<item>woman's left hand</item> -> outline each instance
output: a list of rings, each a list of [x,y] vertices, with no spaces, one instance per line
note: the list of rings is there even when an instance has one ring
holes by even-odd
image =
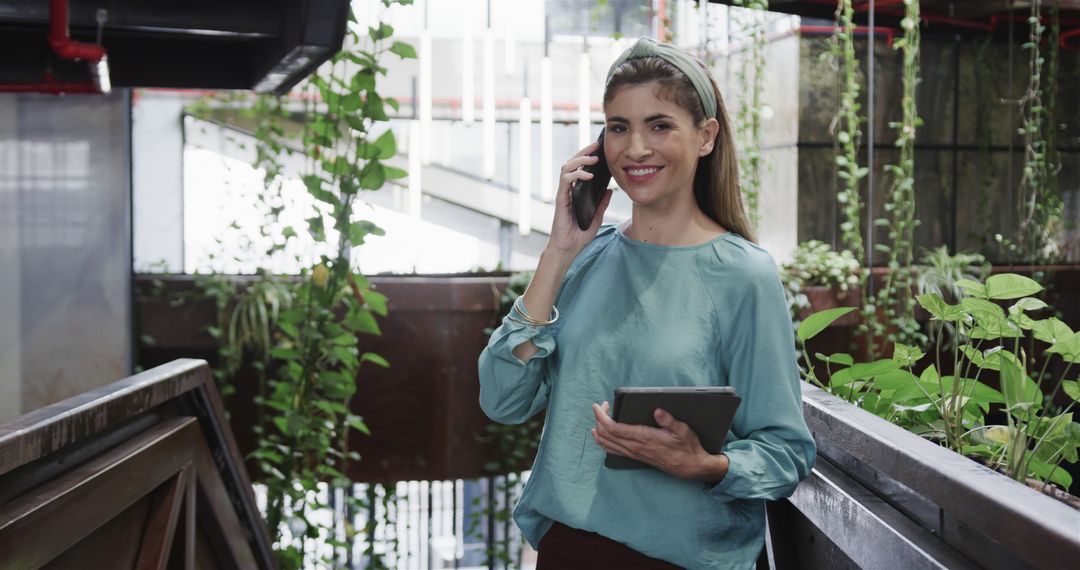
[[[638,425],[625,424],[614,421],[609,415],[609,405],[606,401],[602,405],[592,404],[598,426],[590,431],[599,446],[609,453],[624,456],[650,465],[680,479],[718,481],[727,473],[727,458],[722,455],[712,455],[703,449],[698,437],[686,423],[679,421],[665,410],[657,409],[653,414],[660,428]]]

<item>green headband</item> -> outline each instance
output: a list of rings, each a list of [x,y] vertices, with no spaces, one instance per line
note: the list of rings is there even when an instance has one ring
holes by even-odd
[[[699,97],[707,117],[714,119],[717,115],[717,104],[714,89],[705,69],[691,56],[679,48],[668,44],[662,44],[648,38],[639,38],[634,45],[622,53],[609,68],[607,79],[609,81],[617,68],[628,60],[633,59],[652,57],[657,57],[672,65],[682,72],[691,82]]]

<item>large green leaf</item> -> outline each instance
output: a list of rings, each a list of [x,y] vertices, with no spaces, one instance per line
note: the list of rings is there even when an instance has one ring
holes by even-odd
[[[927,293],[918,296],[917,300],[921,306],[937,319],[945,321],[958,321],[962,316],[961,308],[957,305],[948,305],[940,295],[933,293]]]
[[[379,366],[386,368],[390,366],[389,362],[383,357],[381,355],[371,352],[366,352],[361,355],[361,362],[371,362]]]
[[[1062,388],[1064,392],[1076,402],[1080,402],[1080,382],[1073,380],[1062,381]]]
[[[917,347],[912,347],[899,343],[894,343],[894,349],[893,360],[904,366],[912,366],[926,354]]]
[[[804,343],[818,334],[836,320],[850,312],[855,310],[855,307],[839,307],[818,312],[809,316],[800,323],[796,333],[797,337]]]
[[[964,290],[969,296],[984,299],[987,297],[987,292],[985,286],[977,282],[967,279],[960,279],[954,284]]]
[[[1057,342],[1073,335],[1073,331],[1065,323],[1054,317],[1036,321],[1035,320],[1031,328],[1034,337],[1044,342],[1052,344]]]
[[[1025,297],[1020,299],[1009,308],[1009,314],[1018,314],[1024,311],[1029,311],[1042,309],[1048,307],[1046,303],[1040,299],[1029,297]]]
[[[961,384],[959,388],[960,392],[969,395],[976,402],[981,404],[1000,403],[1005,403],[1006,399],[1003,393],[988,386],[972,378],[964,378],[960,380]],[[951,392],[954,385],[957,381],[955,377],[950,375],[942,377],[940,381],[941,389],[945,392]]]
[[[921,377],[908,386],[897,389],[893,395],[894,402],[926,401],[926,393],[933,395],[939,391],[940,377],[935,366],[932,364],[922,371]]]
[[[906,370],[902,369],[897,369],[875,375],[873,387],[879,390],[899,390],[907,388],[913,385],[918,380],[915,376]]]
[[[1072,476],[1064,469],[1057,465],[1049,465],[1045,463],[1037,458],[1031,458],[1028,467],[1029,473],[1044,481],[1048,480],[1053,483],[1067,490],[1072,484]]]
[[[381,188],[385,182],[386,178],[384,167],[380,162],[372,161],[365,165],[360,174],[359,186],[364,189],[371,190],[377,190]]]
[[[869,363],[859,363],[853,365],[846,370],[852,379],[865,379],[888,373],[899,369],[900,365],[897,361],[890,359],[882,359]]]
[[[374,313],[386,317],[388,309],[387,305],[388,303],[386,295],[374,290],[369,290],[364,292],[364,298],[368,305]]]
[[[394,28],[385,22],[380,22],[378,28],[373,27],[369,27],[369,34],[372,39],[376,41],[388,38],[394,33]]]
[[[999,361],[1001,375],[1002,393],[1005,397],[1005,403],[1010,411],[1036,409],[1041,405],[1042,395],[1036,383],[1028,376],[1024,370],[1011,361],[1003,359]],[[1022,416],[1023,414],[1015,414]]]
[[[993,302],[982,299],[972,298],[968,297],[961,300],[961,306],[967,313],[972,315],[980,325],[986,326],[990,324],[995,324],[1005,318],[1005,313],[1003,309]]]
[[[351,311],[346,318],[345,323],[351,330],[357,333],[363,333],[380,335],[381,331],[372,313],[366,310]]]
[[[1080,333],[1074,333],[1071,335],[1059,340],[1046,350],[1047,353],[1053,353],[1060,354],[1065,361],[1073,363],[1080,363]]]
[[[1015,274],[1008,273],[990,276],[987,280],[985,289],[987,295],[990,299],[1001,300],[1006,300],[1029,296],[1042,291],[1043,287],[1030,278]]]
[[[368,235],[372,235],[381,236],[385,235],[385,231],[380,228],[372,222],[364,220],[350,223],[349,230],[349,236],[351,245],[355,247],[363,244]]]
[[[411,58],[412,59],[416,59],[417,55],[415,50],[412,45],[399,41],[393,43],[389,50],[403,59]]]
[[[384,165],[384,173],[387,180],[392,180],[397,179],[404,178],[408,176],[408,172],[406,170],[388,165]]]
[[[396,154],[396,141],[392,129],[388,129],[373,143],[378,151],[377,157],[381,160],[386,160],[392,157]]]

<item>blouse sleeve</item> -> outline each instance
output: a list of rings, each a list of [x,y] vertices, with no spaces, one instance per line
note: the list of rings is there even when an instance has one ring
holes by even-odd
[[[480,406],[489,418],[500,423],[514,424],[523,422],[546,407],[550,390],[550,382],[545,371],[545,359],[557,348],[550,326],[530,326],[515,321],[505,316],[500,327],[494,331],[487,346],[480,355],[478,364],[480,384]],[[531,339],[539,350],[524,362],[512,353],[513,348]]]
[[[492,421],[510,424],[522,423],[547,407],[551,387],[549,357],[556,350],[555,325],[533,327],[510,319],[508,314],[491,336],[488,344],[479,357],[480,407]],[[613,224],[601,227],[591,243],[578,254],[563,279],[556,297],[556,306],[565,298],[573,297],[580,282],[579,276],[585,273],[589,265],[615,236]],[[539,350],[526,361],[519,360],[511,351],[530,338]]]
[[[733,422],[731,433],[723,448],[730,461],[728,472],[720,482],[706,491],[721,502],[737,499],[764,499],[773,500],[790,496],[800,481],[807,477],[815,461],[816,446],[804,420],[793,330],[777,272],[771,258],[765,263],[754,263],[749,270],[749,281],[739,295],[729,298],[738,301],[727,308],[731,313],[721,345],[721,366],[742,402]]]

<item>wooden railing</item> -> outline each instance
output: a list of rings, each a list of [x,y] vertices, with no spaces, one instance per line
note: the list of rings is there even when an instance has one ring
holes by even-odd
[[[274,568],[269,535],[257,509],[252,488],[228,425],[207,364],[200,360],[178,360],[22,416],[0,426],[0,568],[120,568],[155,569]]]

